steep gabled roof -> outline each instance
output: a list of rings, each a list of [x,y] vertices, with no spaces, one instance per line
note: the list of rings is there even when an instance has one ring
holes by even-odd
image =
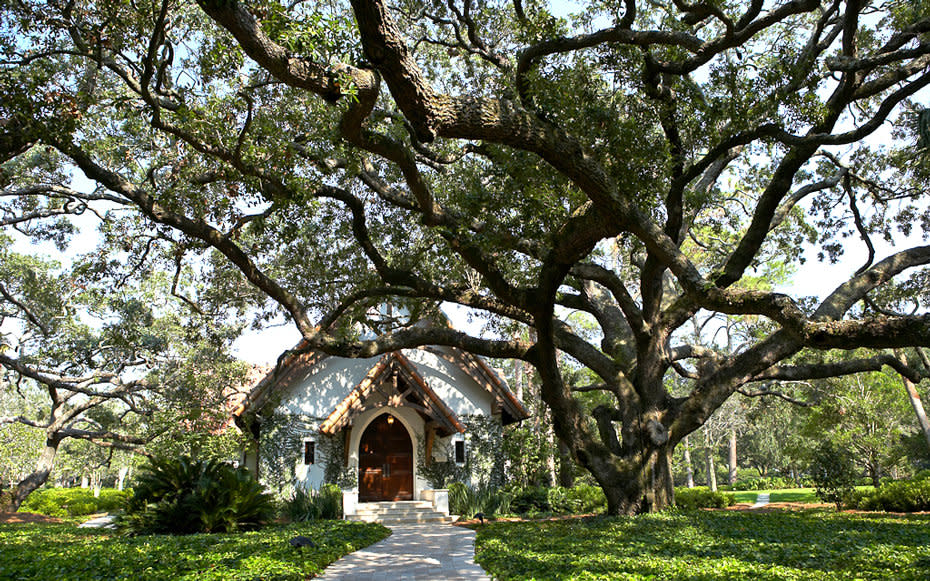
[[[414,408],[427,418],[436,422],[443,433],[465,432],[465,428],[456,415],[436,394],[417,371],[414,365],[400,352],[392,352],[383,356],[378,362],[339,404],[320,426],[320,431],[327,434],[333,434],[349,424],[355,416],[369,408],[372,400],[379,395],[392,407],[406,406]],[[397,378],[404,378],[402,387]]]
[[[447,347],[443,349],[432,347],[428,347],[424,349],[437,356],[449,360],[451,355],[452,361],[479,385],[485,389],[493,398],[502,416],[502,424],[507,425],[521,421],[530,417],[528,410],[493,369],[480,357],[455,347]]]
[[[306,350],[306,340],[301,340],[294,348],[284,354],[276,366],[255,385],[234,412],[233,415],[238,418],[250,413],[254,414],[264,406],[273,394],[288,386],[299,377],[304,377],[317,365],[329,356],[323,352]]]
[[[435,422],[442,433],[464,432],[464,427],[454,413],[429,385],[418,371],[416,365],[400,352],[392,352],[381,357],[364,377],[334,409],[320,428],[330,434],[351,421],[360,410],[371,404],[371,395],[376,392],[396,400],[395,404],[414,408],[425,417]],[[306,342],[302,340],[297,346],[283,355],[275,368],[252,388],[233,414],[237,422],[257,414],[279,394],[298,384],[310,375],[313,369],[329,357],[321,352],[307,350]],[[490,395],[493,402],[492,413],[500,413],[504,425],[528,419],[529,412],[495,372],[479,357],[456,348],[421,347],[421,349],[444,359],[463,372]],[[388,373],[404,378],[406,384],[404,391],[385,394],[383,390],[385,378]]]

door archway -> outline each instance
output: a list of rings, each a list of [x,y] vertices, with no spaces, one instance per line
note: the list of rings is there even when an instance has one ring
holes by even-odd
[[[379,416],[368,425],[360,438],[359,449],[359,500],[363,502],[401,500],[413,500],[413,448],[410,436],[406,428],[399,419],[388,412]]]

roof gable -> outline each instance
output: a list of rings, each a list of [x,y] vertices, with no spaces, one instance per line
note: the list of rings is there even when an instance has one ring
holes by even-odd
[[[320,431],[327,434],[333,434],[352,422],[357,415],[374,407],[398,407],[402,406],[415,409],[428,420],[436,422],[439,432],[449,434],[456,432],[464,432],[465,428],[456,415],[435,393],[418,373],[414,365],[401,352],[392,352],[382,357],[363,379],[337,406],[320,427]]]
[[[320,429],[336,431],[351,421],[360,410],[380,405],[410,406],[436,425],[440,431],[450,433],[464,430],[455,413],[477,413],[469,410],[476,404],[487,413],[500,414],[504,425],[529,418],[527,410],[491,368],[478,357],[464,351],[447,347],[424,347],[389,353],[366,364],[362,361],[329,356],[321,352],[306,350],[303,340],[295,348],[281,356],[275,369],[258,382],[234,413],[240,424],[246,419],[260,414],[271,406],[277,407],[283,395],[290,393],[287,401],[302,394],[317,402],[316,417],[327,417]],[[337,383],[343,385],[342,393],[325,379],[330,371],[347,365],[352,360],[355,376],[343,374]],[[338,391],[328,390],[326,399],[317,399],[314,391],[300,387],[313,385],[313,375]],[[398,378],[403,384],[398,392],[396,385]]]

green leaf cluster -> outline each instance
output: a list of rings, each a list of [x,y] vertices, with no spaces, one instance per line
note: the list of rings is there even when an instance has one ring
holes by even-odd
[[[790,580],[806,579],[831,580],[925,579],[930,550],[930,520],[926,514],[904,517],[844,514],[816,511],[757,513],[726,511],[692,511],[613,518],[605,517],[551,521],[521,522],[495,522],[478,528],[476,542],[476,559],[494,578],[504,580],[617,580],[674,579],[696,581],[733,579]]]
[[[847,498],[846,503],[853,508],[894,512],[917,512],[930,511],[930,471],[922,471],[912,479],[888,482],[875,489],[870,493],[855,494]]]
[[[264,492],[262,485],[246,470],[215,460],[200,461],[185,457],[174,459],[152,459],[136,479],[135,492],[128,504],[123,521],[135,533],[189,534],[199,532],[227,532],[257,528],[272,517],[274,508],[272,496]]]
[[[29,495],[20,507],[20,512],[32,512],[56,517],[88,515],[93,513],[114,511],[122,508],[132,493],[128,490],[120,490],[109,488],[100,489],[97,495],[90,488],[47,488],[38,490]]]
[[[341,521],[315,521],[287,526],[274,526],[248,533],[128,536],[100,529],[79,529],[72,525],[38,525],[0,524],[0,579],[16,579],[22,581],[42,581],[50,579],[143,579],[155,581],[252,581],[256,579],[274,579],[280,581],[302,581],[320,574],[326,566],[344,555],[381,540],[389,534],[389,530],[378,524]],[[287,542],[297,534],[313,538],[316,546],[297,550]]]
[[[692,488],[680,488],[675,490],[675,503],[677,508],[684,510],[690,510],[708,508],[724,508],[731,506],[735,503],[735,497],[733,494],[719,491],[712,491],[706,487],[696,487]]]

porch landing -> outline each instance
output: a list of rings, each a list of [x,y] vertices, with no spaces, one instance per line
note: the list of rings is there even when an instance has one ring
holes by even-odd
[[[358,502],[355,515],[346,515],[346,520],[373,522],[377,522],[387,526],[396,525],[426,523],[445,524],[453,522],[457,518],[434,510],[432,502],[426,501],[391,501],[387,502]]]

